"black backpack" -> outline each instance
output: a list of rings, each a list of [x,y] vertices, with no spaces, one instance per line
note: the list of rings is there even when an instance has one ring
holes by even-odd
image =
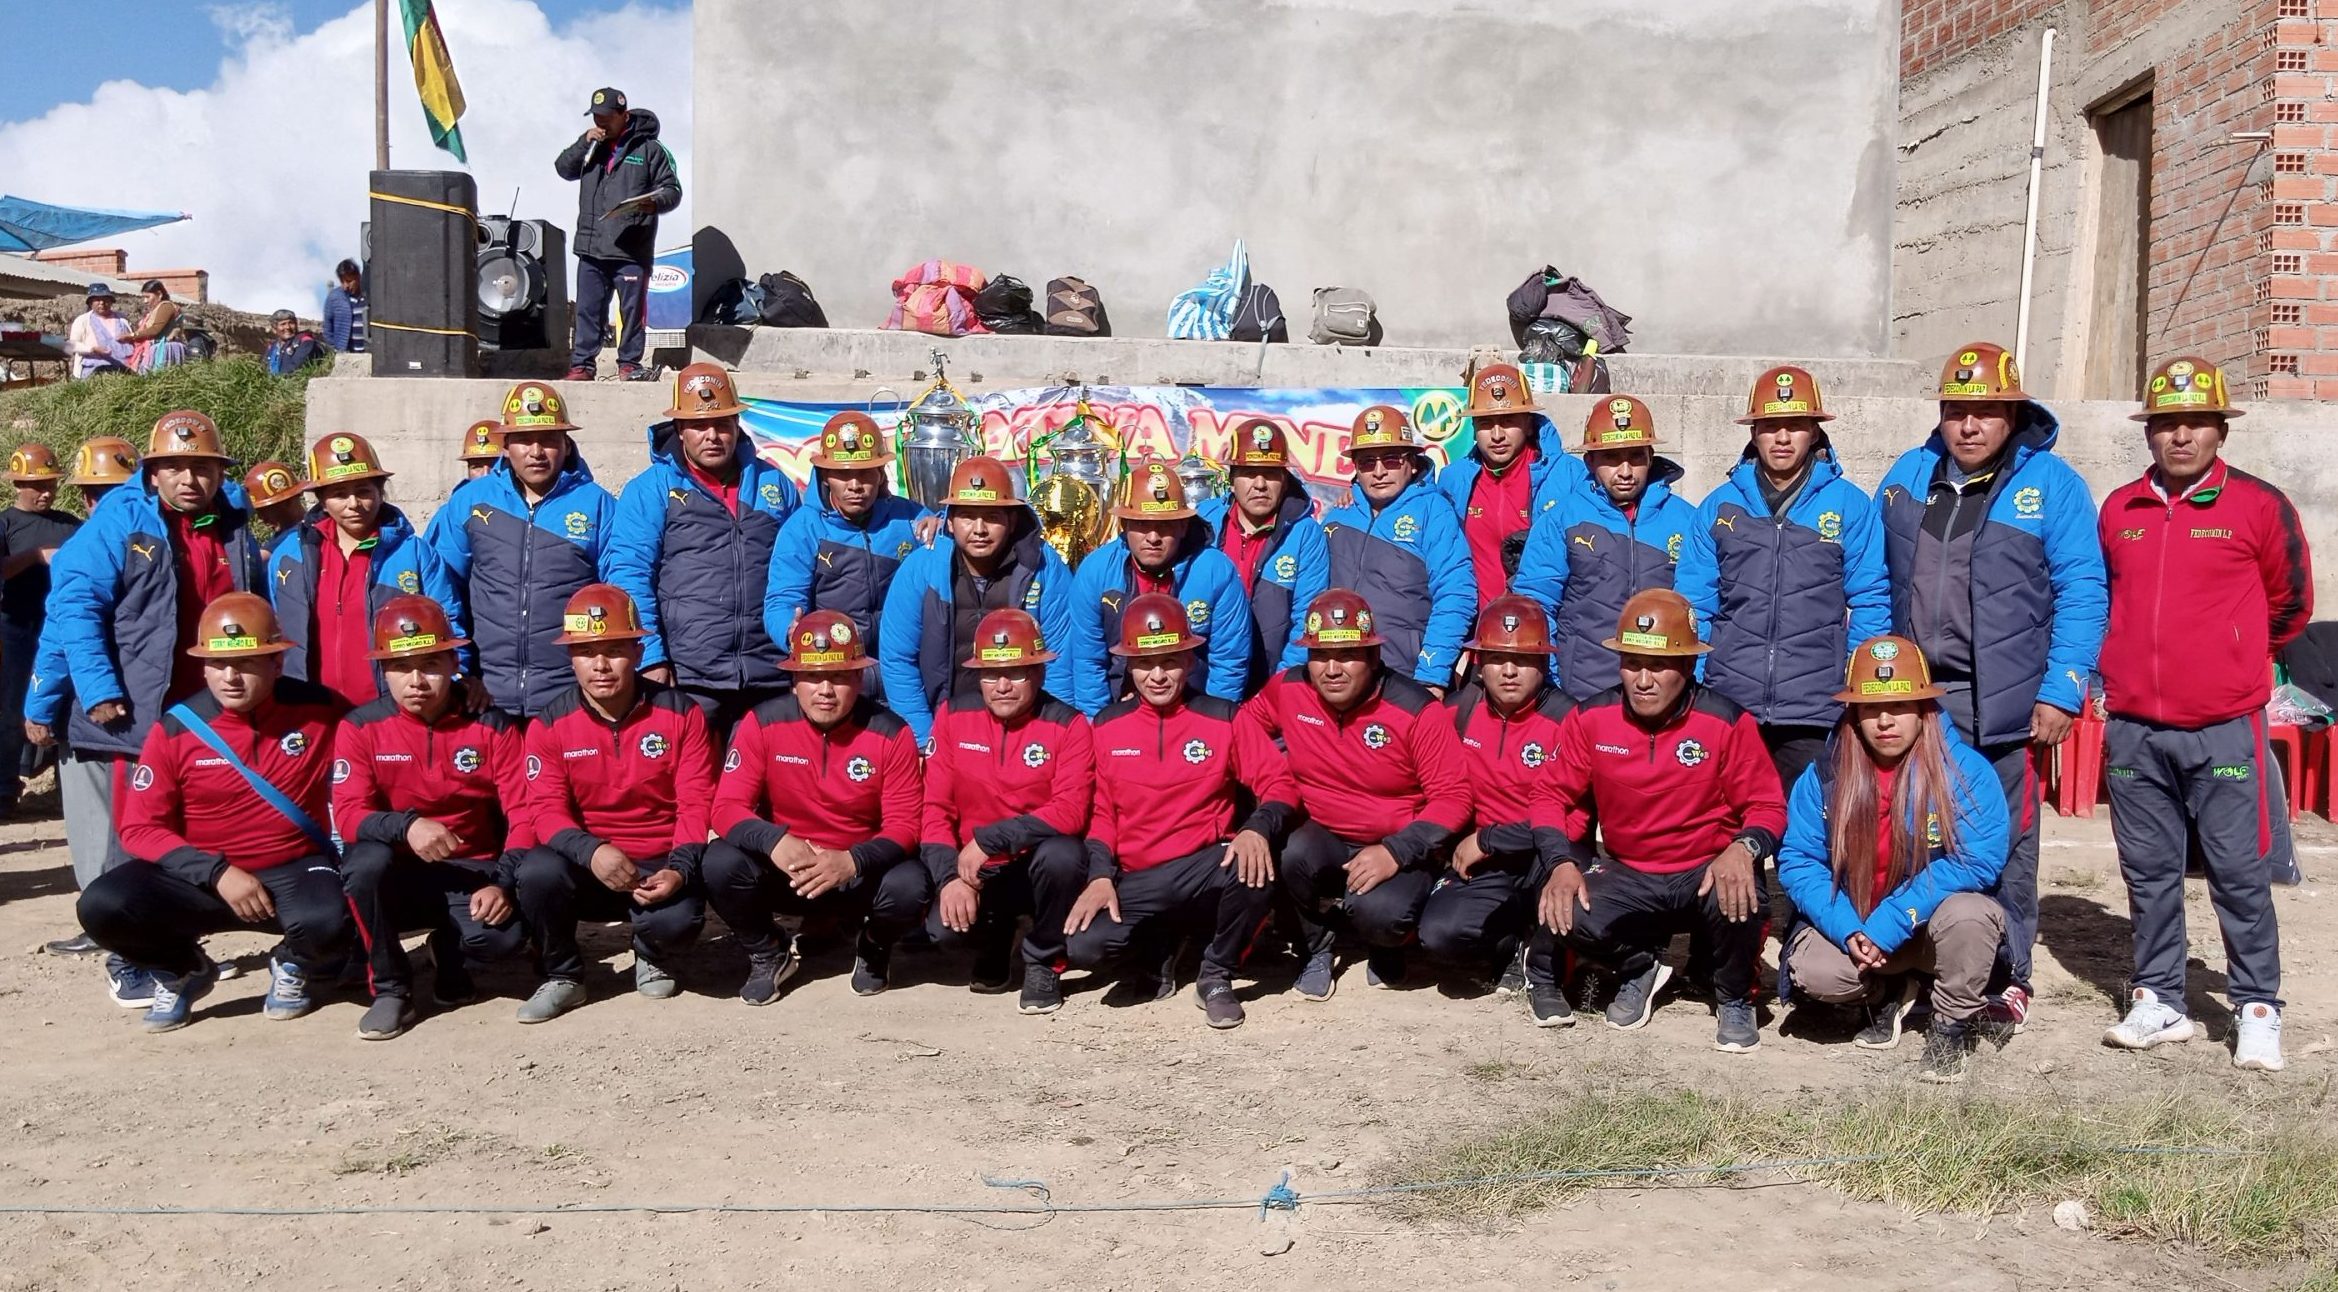
[[[763,294],[757,312],[758,321],[764,326],[825,328],[830,325],[807,283],[789,270],[780,273],[762,275],[757,284]]]
[[[1032,307],[1034,299],[1031,289],[1020,279],[1006,274],[994,278],[975,296],[974,306],[977,317],[991,332],[1005,334],[1038,334],[1044,322]]]
[[[1229,339],[1238,342],[1259,342],[1288,343],[1287,322],[1277,295],[1272,288],[1263,284],[1253,283],[1243,292],[1231,322]]]
[[[1051,280],[1048,285],[1044,319],[1044,332],[1049,335],[1084,337],[1107,337],[1111,335],[1109,321],[1098,291],[1079,277],[1064,276]]]

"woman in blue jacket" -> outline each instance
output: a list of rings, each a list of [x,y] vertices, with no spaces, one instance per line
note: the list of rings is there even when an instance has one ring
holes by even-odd
[[[1846,707],[1825,754],[1802,775],[1789,796],[1789,826],[1778,853],[1779,878],[1799,911],[1800,926],[1788,934],[1784,962],[1797,991],[1820,1002],[1867,1005],[1871,1019],[1854,1044],[1876,1050],[1893,1048],[1917,999],[1915,978],[1929,977],[1933,1021],[1918,1075],[1931,1082],[1961,1082],[1986,1005],[1985,994],[2006,924],[1994,890],[2005,865],[2009,819],[1989,761],[1959,739],[1944,717],[1923,651],[1909,639],[1881,635],[1859,645],[1838,698]]]

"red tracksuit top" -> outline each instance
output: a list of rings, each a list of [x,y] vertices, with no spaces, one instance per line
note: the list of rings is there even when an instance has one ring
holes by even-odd
[[[979,843],[988,857],[986,868],[1000,866],[1051,836],[1080,836],[1088,827],[1095,772],[1090,724],[1075,708],[1042,694],[1033,710],[1009,728],[978,701],[946,703],[936,715],[924,768],[922,823],[919,838],[926,864],[939,884],[956,873],[956,854],[970,839]]]
[[[1385,843],[1404,867],[1427,867],[1437,847],[1464,829],[1472,811],[1471,787],[1450,712],[1413,679],[1384,671],[1378,690],[1349,713],[1335,716],[1320,699],[1301,664],[1271,678],[1243,708],[1240,720],[1283,744],[1302,806],[1312,820],[1351,846]]]
[[[1463,518],[1463,528],[1481,605],[1507,593],[1509,576],[1502,563],[1502,547],[1510,535],[1528,527],[1534,494],[1533,471],[1540,455],[1530,445],[1508,469],[1498,475],[1489,468],[1481,468],[1473,482]]]
[[[529,727],[525,741],[528,811],[536,838],[579,864],[586,864],[599,843],[611,843],[637,864],[662,861],[675,849],[707,842],[708,807],[714,798],[715,757],[701,709],[683,692],[642,682],[633,709],[615,724],[603,720],[585,701],[581,689],[573,686],[550,702]]]
[[[1242,824],[1278,843],[1299,803],[1299,792],[1283,754],[1258,723],[1240,721],[1240,707],[1221,698],[1190,695],[1166,713],[1139,699],[1124,700],[1101,711],[1097,718],[1094,806],[1089,832],[1092,878],[1143,871],[1231,838],[1238,805],[1247,794],[1258,806]]]
[[[115,807],[119,838],[130,855],[154,862],[193,882],[209,886],[227,864],[255,872],[319,854],[319,846],[255,792],[242,775],[167,712],[149,732]],[[293,801],[322,830],[329,819],[329,781],[339,706],[329,692],[306,682],[280,678],[271,699],[247,716],[226,712],[206,688],[184,703],[220,736],[237,757]]]
[[[1738,838],[1749,838],[1762,857],[1773,853],[1787,821],[1776,769],[1752,716],[1713,690],[1692,684],[1672,716],[1653,732],[1632,719],[1623,690],[1615,688],[1579,705],[1561,721],[1554,774],[1544,782],[1536,799],[1535,825],[1571,830],[1569,837],[1580,845],[1584,820],[1595,817],[1606,851],[1623,865],[1648,873],[1679,873],[1706,864]]]
[[[794,695],[783,695],[751,709],[736,729],[713,800],[713,824],[725,840],[746,850],[767,854],[786,834],[799,834],[817,848],[848,851],[864,877],[877,875],[910,855],[918,837],[923,791],[918,752],[912,733],[900,718],[864,696],[840,723],[824,732],[807,719]]]
[[[1456,694],[1452,707],[1472,793],[1475,825],[1481,847],[1492,854],[1517,854],[1537,851],[1533,836],[1534,800],[1540,787],[1552,777],[1562,720],[1574,707],[1574,701],[1562,688],[1546,684],[1532,705],[1506,718],[1497,713],[1480,686],[1474,683]]]
[[[2174,502],[2162,497],[2151,474],[2116,490],[2106,499],[2097,522],[2109,579],[2109,620],[2098,663],[2109,712],[2123,717],[2194,730],[2263,710],[2270,696],[2272,658],[2303,631],[2312,612],[2313,590],[2309,551],[2296,512],[2280,490],[2219,460],[2194,490]]]
[[[408,829],[425,816],[455,832],[465,845],[459,859],[485,861],[536,846],[537,840],[529,813],[525,739],[520,720],[494,708],[474,716],[465,712],[458,693],[449,714],[428,725],[403,711],[390,696],[382,696],[345,716],[335,746],[332,798],[335,825],[345,840],[377,842],[405,849]]]

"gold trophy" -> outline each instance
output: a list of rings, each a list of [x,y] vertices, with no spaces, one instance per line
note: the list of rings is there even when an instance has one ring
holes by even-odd
[[[1085,555],[1110,538],[1112,525],[1107,503],[1125,469],[1125,455],[1107,425],[1092,412],[1083,387],[1077,399],[1075,416],[1056,431],[1032,441],[1026,457],[1027,494],[1041,524],[1043,538],[1075,569]],[[1046,471],[1042,474],[1041,451],[1046,453]]]

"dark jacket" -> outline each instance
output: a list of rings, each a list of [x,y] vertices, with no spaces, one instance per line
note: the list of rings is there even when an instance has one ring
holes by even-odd
[[[1251,636],[1248,602],[1231,559],[1211,545],[1212,531],[1199,517],[1189,519],[1170,566],[1173,594],[1184,606],[1191,632],[1204,643],[1195,651],[1188,688],[1236,703],[1246,694]],[[1067,653],[1071,667],[1073,704],[1092,718],[1123,695],[1127,658],[1109,653],[1120,641],[1124,607],[1136,593],[1136,572],[1124,538],[1117,537],[1087,555],[1074,575],[1068,639],[1054,647]]]
[[[443,560],[420,539],[400,509],[384,504],[369,564],[371,582],[360,622],[353,627],[361,635],[370,634],[372,618],[391,597],[403,594],[425,594],[438,601],[459,633],[467,624],[464,602]],[[269,558],[268,590],[283,634],[294,648],[283,657],[285,675],[314,681],[310,651],[315,641],[316,594],[326,536],[317,523],[304,523],[274,547]],[[471,651],[460,651],[467,665]]]
[[[763,628],[773,642],[781,642],[797,616],[817,610],[833,611],[850,617],[874,657],[880,640],[877,634],[885,596],[901,563],[916,546],[915,522],[926,513],[914,502],[889,492],[879,498],[864,524],[849,521],[829,504],[815,468],[807,503],[787,517],[771,551],[763,593]]]
[[[496,705],[518,716],[532,717],[576,685],[566,649],[556,644],[567,600],[587,585],[604,579],[616,501],[594,481],[584,459],[573,451],[545,498],[531,510],[506,462],[498,462],[491,473],[458,486],[443,507],[460,518],[441,528],[435,519],[429,530],[436,551],[463,588],[466,605],[475,608],[472,641],[481,674]]]
[[[613,141],[592,142],[582,134],[555,159],[555,171],[562,179],[579,182],[579,215],[570,240],[570,252],[579,257],[624,260],[647,265],[654,259],[659,215],[676,209],[683,193],[672,156],[659,140],[659,121],[653,112],[633,109],[624,135]],[[654,193],[651,211],[634,208],[610,214],[620,203]]]
[[[1639,590],[1674,587],[1675,569],[1696,521],[1696,508],[1670,490],[1683,471],[1673,460],[1657,457],[1653,464],[1653,477],[1629,519],[1588,473],[1555,507],[1537,515],[1513,584],[1516,591],[1542,603],[1552,613],[1557,677],[1570,695],[1584,701],[1618,685],[1619,659],[1600,643],[1613,636],[1625,602]]]
[[[1273,672],[1305,664],[1306,650],[1297,643],[1299,620],[1307,605],[1329,587],[1330,568],[1327,541],[1322,525],[1313,516],[1313,499],[1297,473],[1287,473],[1290,482],[1249,596],[1252,640],[1243,694],[1253,694]],[[1217,496],[1200,504],[1199,516],[1211,526],[1217,548],[1224,550],[1226,526],[1234,523],[1231,499]]]
[[[310,364],[327,360],[331,354],[312,332],[300,331],[292,339],[271,341],[265,353],[268,370],[272,375],[289,375]]]

